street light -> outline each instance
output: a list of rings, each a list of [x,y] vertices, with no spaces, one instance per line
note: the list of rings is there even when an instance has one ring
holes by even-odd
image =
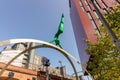
[[[62,63],[63,62],[59,61],[61,67],[62,67]]]
[[[94,0],[91,0],[92,3],[96,11],[96,12],[104,26],[108,32],[108,33],[111,37],[115,45],[119,52],[120,54],[120,42],[115,34],[112,30],[107,22],[103,16],[100,12],[96,5],[95,6]]]
[[[43,66],[47,66],[46,67],[50,66],[50,60],[45,57],[43,57],[42,62],[43,62]]]
[[[64,80],[64,73],[62,63],[63,62],[59,61],[60,65],[60,71],[62,76],[62,80]]]
[[[50,60],[45,57],[43,57],[42,62],[43,62],[43,66],[46,66],[46,80],[49,80],[49,73],[48,68],[50,65],[50,61],[49,63]]]

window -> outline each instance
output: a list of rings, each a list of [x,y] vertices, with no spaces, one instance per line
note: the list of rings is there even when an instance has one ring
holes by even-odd
[[[94,21],[92,19],[91,22],[93,26],[96,31],[97,35],[100,36],[100,33]]]
[[[97,6],[98,9],[100,9],[100,7],[96,1],[94,1],[96,6]]]
[[[101,36],[99,31],[100,30],[96,29],[96,32],[99,37]]]
[[[81,7],[84,12],[85,10],[81,2],[82,1],[79,1],[80,7]]]
[[[83,6],[80,0],[79,2],[80,6]]]
[[[102,23],[100,19],[99,18],[98,20],[101,25]]]
[[[84,0],[85,4],[87,5],[89,4],[85,1],[87,0]]]
[[[103,13],[107,13],[107,10],[106,9],[102,10],[105,12]]]
[[[36,80],[36,78],[34,77],[32,77],[32,80]]]
[[[98,28],[97,27],[94,21],[92,20],[91,19],[92,26],[93,24],[94,29]]]
[[[83,11],[85,11],[84,7],[81,7]]]
[[[89,11],[91,10],[91,9],[86,0],[84,0],[85,3]]]
[[[90,20],[92,20],[92,17],[90,13],[88,12],[87,14]]]
[[[103,0],[102,0],[102,4],[106,7],[104,8],[108,7]]]
[[[91,9],[89,5],[87,5],[88,10],[90,11]]]
[[[96,11],[93,12],[97,18],[98,19],[99,18],[96,12]]]
[[[102,1],[102,5],[106,8],[106,6]]]

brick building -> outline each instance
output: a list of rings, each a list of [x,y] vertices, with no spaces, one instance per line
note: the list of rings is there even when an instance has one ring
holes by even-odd
[[[3,80],[1,79],[6,80],[6,79],[9,80],[10,79],[8,75],[9,75],[9,72],[13,72],[14,74],[14,76],[10,78],[14,78],[13,79],[14,80],[15,79],[16,80],[30,80],[28,79],[32,80],[32,78],[36,78],[37,79],[36,75],[37,77],[37,71],[32,70],[19,67],[11,65],[11,66],[8,67],[2,75],[1,74],[0,80]],[[6,65],[4,63],[0,63],[0,70]],[[11,80],[12,80],[12,79],[11,79]]]
[[[0,80],[46,80],[46,70],[45,69],[37,70],[26,69],[21,67],[10,65],[4,72],[0,77]],[[62,75],[60,74],[49,72],[49,79],[52,80],[61,80],[62,79]],[[0,72],[3,67],[4,69],[5,64],[0,62]],[[68,80],[72,80],[72,77],[67,77],[67,76],[63,79]],[[10,75],[11,72],[13,75]],[[55,71],[57,71],[56,69]],[[59,69],[58,70],[59,72]]]
[[[82,66],[83,64],[86,68],[86,63],[89,59],[89,55],[86,54],[85,50],[87,47],[86,43],[85,42],[85,41],[87,38],[90,42],[95,43],[97,40],[97,36],[95,35],[101,36],[100,33],[99,28],[102,23],[101,22],[98,15],[97,15],[96,11],[93,6],[91,2],[89,1],[91,0],[69,0],[70,15],[73,27],[74,32],[77,45],[79,53],[79,55],[81,60]],[[108,10],[112,10],[114,7],[119,6],[120,6],[120,0],[94,0],[95,3],[98,8],[102,14],[104,14],[110,11]]]
[[[10,65],[0,78],[0,80],[45,80],[46,78],[46,70],[47,70],[46,66],[43,65],[43,58],[45,57],[38,56],[35,51],[36,50],[32,50],[30,51],[29,51],[23,54],[16,59],[11,63],[11,67]],[[6,64],[13,58],[18,54],[26,49],[30,47],[35,46],[35,44],[33,43],[16,43],[18,44],[9,45],[11,46],[6,46],[0,53],[0,71],[3,67],[4,69],[5,64]],[[56,68],[50,66],[48,67],[49,75],[49,79],[54,80],[61,80],[62,78],[62,71],[60,67],[56,67]],[[65,74],[67,73],[64,73],[64,77],[65,75],[66,80],[70,80],[71,78],[72,77]],[[14,74],[14,76],[12,77],[9,76],[12,74]],[[64,68],[64,72],[66,72],[65,67]]]

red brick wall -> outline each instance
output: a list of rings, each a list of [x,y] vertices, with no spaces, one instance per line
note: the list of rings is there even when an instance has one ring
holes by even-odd
[[[29,79],[32,80],[32,76],[33,77],[37,78],[37,71],[27,69],[15,66],[9,66],[7,69],[7,71],[6,69],[2,75],[2,77],[8,77],[8,73],[11,71],[15,72],[14,73],[14,78],[21,80],[25,80]],[[0,72],[1,70],[5,65],[4,63],[0,63]]]
[[[78,0],[74,0],[75,4],[77,10],[81,21],[85,32],[89,41],[92,41],[90,42],[95,43],[97,40],[96,33],[95,29],[94,29],[92,24],[89,19],[86,12],[83,12],[79,4]],[[84,7],[85,7],[85,6],[84,5]],[[79,34],[79,33],[78,32],[78,34]]]
[[[46,72],[42,71],[38,71],[27,69],[20,67],[10,65],[4,72],[0,77],[0,80],[6,80],[4,79],[10,80],[27,80],[28,79],[32,80],[33,77],[37,79],[35,80],[46,80]],[[11,78],[7,79],[8,77],[9,72],[11,72],[11,70],[14,74],[14,78],[13,76],[14,79],[9,79]],[[3,67],[4,69],[5,64],[0,62],[0,72]],[[58,76],[50,74],[51,75],[53,76],[51,77],[55,77],[57,79],[61,78],[59,77],[61,76]],[[70,80],[72,79],[67,79],[67,78],[64,80]]]

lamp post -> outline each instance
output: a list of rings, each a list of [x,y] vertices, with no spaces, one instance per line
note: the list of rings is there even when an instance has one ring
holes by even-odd
[[[42,63],[43,61],[43,66],[46,66],[46,80],[49,80],[49,73],[48,68],[50,65],[50,61],[49,63],[50,60],[45,57],[43,57]]]
[[[120,42],[115,34],[112,30],[107,22],[103,16],[100,12],[96,5],[95,6],[94,0],[91,0],[91,2],[93,5],[96,11],[96,12],[100,19],[106,29],[108,33],[111,37],[115,45],[119,52],[120,54]]]
[[[64,80],[64,73],[62,63],[63,62],[59,61],[60,65],[60,71],[62,76],[62,80]]]
[[[59,61],[60,65],[60,67],[62,67],[62,63],[63,62]]]

